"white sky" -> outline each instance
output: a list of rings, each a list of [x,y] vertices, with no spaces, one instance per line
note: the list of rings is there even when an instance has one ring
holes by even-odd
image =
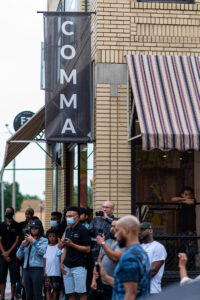
[[[13,121],[16,115],[21,112],[27,110],[35,112],[41,108],[44,104],[44,92],[40,90],[40,73],[41,51],[41,42],[43,39],[43,14],[37,14],[37,11],[45,11],[47,0],[7,0],[0,3],[0,37],[1,41],[0,54],[0,101],[1,105],[0,114],[0,169],[2,165],[6,143],[6,141],[10,136],[5,126],[8,122],[10,130],[14,132],[13,125]],[[45,189],[45,171],[16,171],[16,180],[20,185],[20,191],[25,194],[37,195],[43,199],[44,197],[43,193]],[[36,145],[30,144],[27,148],[18,155],[16,159],[16,168],[45,168],[45,155],[41,149]],[[4,181],[12,182],[12,171],[4,171]],[[13,168],[11,162],[7,168]]]

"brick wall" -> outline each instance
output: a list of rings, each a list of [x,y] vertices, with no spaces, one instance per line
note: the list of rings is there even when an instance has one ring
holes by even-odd
[[[200,2],[198,1],[194,4],[156,3],[141,3],[130,0],[92,0],[92,11],[96,11],[97,15],[92,15],[92,56],[94,63],[96,69],[99,64],[111,65],[109,64],[126,64],[125,54],[136,54],[181,55],[199,55],[200,29],[199,25],[200,19]],[[130,145],[127,140],[126,111],[126,85],[117,85],[117,90],[116,97],[111,97],[112,78],[116,73],[111,71],[102,84],[98,84],[98,77],[95,78],[96,83],[95,106],[95,139],[96,137],[94,168],[95,170],[95,189],[94,193],[95,199],[95,208],[98,208],[104,200],[113,200],[116,204],[117,216],[131,213],[131,152]]]
[[[127,141],[127,124],[126,97],[127,89],[126,85],[117,85],[117,96],[111,96],[111,84],[97,84],[96,88],[95,121],[95,137],[96,141],[94,149],[94,176],[95,180],[94,189],[94,209],[98,209],[104,201],[111,200],[116,204],[115,215],[120,216],[130,212],[131,208],[131,180],[130,173],[131,167],[130,146]]]
[[[96,62],[111,63],[125,63],[124,55],[128,53],[141,54],[185,55],[199,55],[200,49],[199,45],[200,39],[200,29],[199,25],[200,21],[200,1],[198,0],[193,4],[163,3],[144,3],[128,0],[118,1],[120,0],[93,0],[93,8],[96,8],[97,15],[92,17],[96,19],[95,23],[96,28],[92,27],[93,33],[93,40],[96,40],[95,52],[93,56]]]
[[[200,1],[198,0],[193,4],[165,3],[142,3],[131,0],[90,0],[87,7],[92,11],[96,11],[97,15],[92,15],[92,43],[93,58],[96,62],[113,63],[125,63],[124,55],[128,53],[158,54],[199,55],[200,47],[198,46],[200,41],[200,14],[199,10],[200,6]],[[60,0],[48,0],[48,10],[56,10]],[[85,11],[85,1],[82,1],[82,10]]]

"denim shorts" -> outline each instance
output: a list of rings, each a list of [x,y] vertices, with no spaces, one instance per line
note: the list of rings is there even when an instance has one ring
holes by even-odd
[[[63,276],[64,285],[66,294],[77,293],[86,293],[86,284],[87,272],[86,268],[82,267],[67,268],[69,267],[64,266],[64,268],[67,273],[64,275]]]

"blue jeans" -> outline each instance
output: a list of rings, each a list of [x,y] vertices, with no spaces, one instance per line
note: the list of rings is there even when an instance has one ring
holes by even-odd
[[[31,267],[24,269],[24,283],[26,295],[26,300],[33,300],[33,295],[35,298],[35,300],[43,300],[43,295],[42,295],[44,279],[43,276],[43,268],[41,267]]]

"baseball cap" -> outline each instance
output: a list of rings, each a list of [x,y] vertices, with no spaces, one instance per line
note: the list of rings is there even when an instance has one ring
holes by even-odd
[[[153,229],[153,225],[149,222],[143,222],[141,225],[141,229]]]
[[[30,227],[39,228],[43,227],[42,226],[42,222],[38,219],[35,220],[34,219],[30,225]]]

